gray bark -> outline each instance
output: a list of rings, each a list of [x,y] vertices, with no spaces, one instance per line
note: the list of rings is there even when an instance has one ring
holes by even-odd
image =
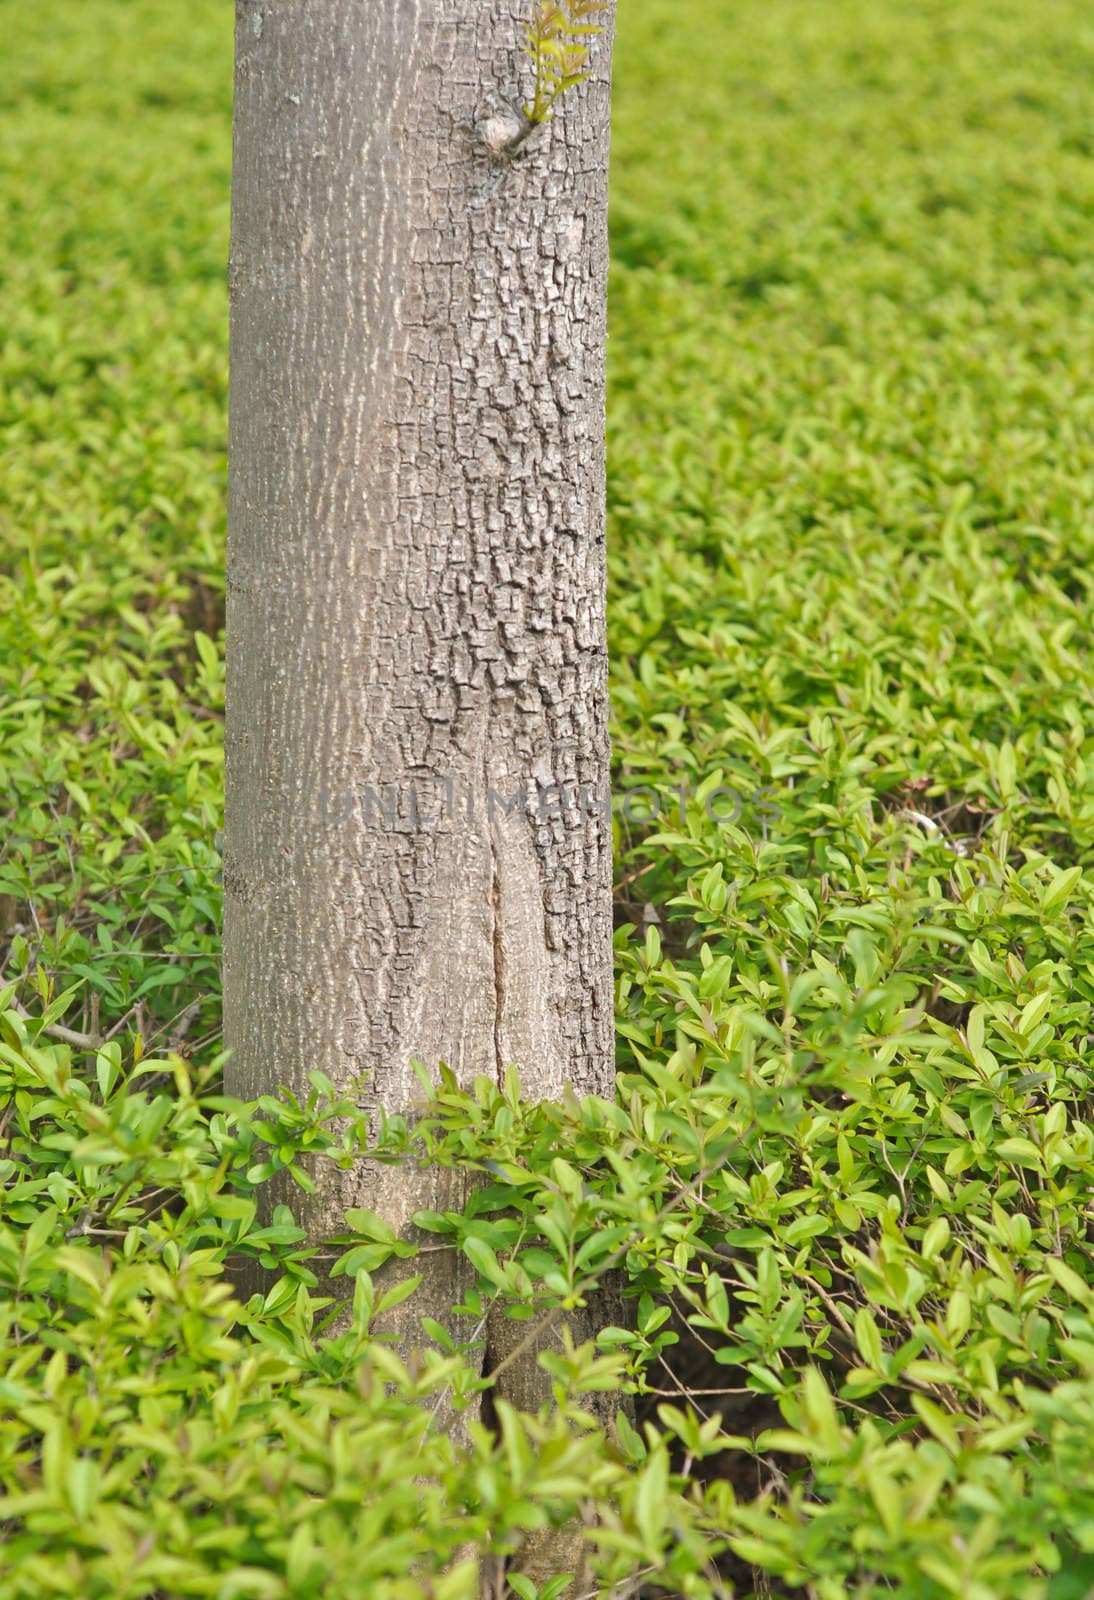
[[[592,74],[512,156],[497,152],[513,103],[528,97],[530,69],[518,51],[533,0],[238,0],[231,284],[231,378],[224,978],[229,1088],[248,1098],[320,1068],[339,1085],[368,1073],[367,1103],[405,1114],[422,1095],[409,1062],[449,1063],[463,1082],[515,1065],[530,1096],[612,1092],[611,898],[604,597],[604,378],[609,31],[592,42]],[[345,1206],[368,1205],[404,1228],[415,1209],[453,1205],[449,1178],[365,1165],[327,1180],[309,1214],[314,1233],[338,1227]],[[410,1305],[440,1315],[460,1288],[454,1263]]]

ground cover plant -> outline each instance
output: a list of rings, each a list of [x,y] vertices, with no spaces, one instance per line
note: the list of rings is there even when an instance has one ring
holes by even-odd
[[[415,1270],[380,1219],[358,1211],[325,1247],[354,1302],[349,1329],[326,1332],[316,1263],[288,1209],[259,1219],[261,1188],[280,1167],[348,1159],[377,1137],[319,1080],[310,1103],[233,1104],[218,1093],[217,953],[230,8],[220,0],[62,0],[20,17],[4,72],[0,652],[0,1285],[0,1597],[466,1597],[478,1593],[475,1551],[502,1557],[530,1526],[584,1516],[606,1593],[1077,1600],[1094,1590],[1094,1272],[1091,1261],[1094,746],[1091,737],[1091,162],[1090,20],[1073,0],[1036,12],[1027,5],[638,0],[621,16],[615,91],[610,425],[611,634],[618,788],[633,794],[618,818],[619,1093],[616,1102],[525,1106],[516,1085],[442,1086],[418,1127],[382,1130],[388,1154],[470,1165],[481,1181],[466,1215],[422,1217],[437,1246],[466,1252],[480,1285],[417,1371],[400,1367],[373,1325]],[[620,1287],[619,1323],[555,1366],[556,1404],[537,1417],[474,1415],[476,1330],[491,1295],[525,1320],[552,1318],[608,1272]],[[602,1429],[582,1406],[595,1390],[619,1416]],[[245,1271],[266,1273],[260,1297],[238,1292]]]

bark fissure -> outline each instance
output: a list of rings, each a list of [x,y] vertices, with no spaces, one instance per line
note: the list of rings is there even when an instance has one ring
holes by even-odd
[[[489,855],[492,973],[494,1005],[493,1035],[495,1080],[500,1088],[504,1086],[506,1063],[504,1057],[505,995],[504,945],[503,934],[503,908],[492,790],[489,780],[489,767],[484,753],[482,773],[486,836]]]
[[[492,874],[493,938],[493,972],[495,1005],[494,1042],[496,1078],[499,1088],[504,1086],[506,1065],[503,1048],[504,1007],[505,1003],[504,980],[504,961],[502,927],[502,906],[496,856],[492,850],[491,856]]]

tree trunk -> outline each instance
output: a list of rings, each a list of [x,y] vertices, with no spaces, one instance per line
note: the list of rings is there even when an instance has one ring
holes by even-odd
[[[515,1065],[529,1096],[613,1092],[613,1061],[604,537],[604,373],[610,12],[591,46],[591,79],[560,97],[552,120],[507,151],[515,103],[530,98],[530,65],[520,50],[534,0],[238,0],[231,287],[231,378],[224,983],[230,1090],[248,1098],[321,1069],[338,1084],[369,1074],[367,1103],[405,1114],[422,1095],[410,1061],[448,1062],[463,1082]],[[338,1227],[345,1207],[365,1204],[404,1228],[416,1209],[452,1207],[451,1178],[364,1165],[329,1177],[305,1218],[314,1234]],[[408,1309],[444,1317],[461,1285],[438,1268]]]

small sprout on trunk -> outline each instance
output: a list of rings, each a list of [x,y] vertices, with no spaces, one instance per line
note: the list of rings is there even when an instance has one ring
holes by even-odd
[[[535,72],[533,98],[523,109],[527,122],[533,127],[547,120],[554,104],[561,94],[585,80],[590,75],[586,69],[589,51],[587,40],[604,30],[592,18],[607,8],[606,0],[539,0],[532,22],[527,26],[524,50],[533,63]]]

